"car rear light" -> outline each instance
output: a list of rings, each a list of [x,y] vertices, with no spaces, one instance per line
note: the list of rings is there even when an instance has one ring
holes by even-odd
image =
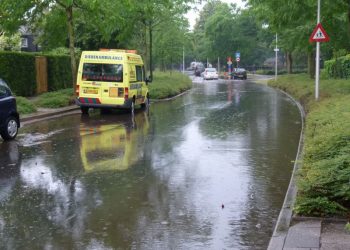
[[[79,85],[76,85],[75,93],[77,97],[78,95],[79,97]]]
[[[124,98],[126,101],[129,97],[128,92],[128,88],[127,87],[125,89],[125,93]]]

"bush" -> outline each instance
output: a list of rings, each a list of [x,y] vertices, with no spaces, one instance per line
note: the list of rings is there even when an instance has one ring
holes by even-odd
[[[349,55],[336,58],[331,60],[325,61],[325,73],[326,71],[328,77],[333,78],[343,78],[347,79],[350,78],[350,53]]]
[[[192,82],[188,76],[178,72],[174,71],[169,72],[165,72],[156,71],[154,74],[154,81],[149,84],[150,99],[162,99],[174,96],[191,88]]]
[[[65,89],[53,92],[43,93],[45,94],[40,95],[36,101],[35,100],[35,105],[39,107],[50,108],[58,108],[67,106],[74,103],[74,93],[72,88],[68,88],[70,89]]]
[[[31,53],[17,52],[0,52],[0,78],[6,81],[12,90],[16,95],[27,96],[33,96],[36,92],[36,81],[35,58],[35,54]]]
[[[36,106],[35,108],[34,104],[24,97],[17,96],[16,99],[17,105],[17,109],[19,114],[27,114],[32,113],[37,111]]]
[[[72,86],[72,77],[70,57],[66,55],[56,55],[52,54],[48,55],[43,55],[38,53],[12,52],[5,51],[0,53],[0,77],[7,82],[14,93],[20,96],[34,96],[36,93],[36,78],[35,57],[39,55],[47,57],[48,88],[48,91],[53,91],[70,87]]]
[[[301,101],[308,112],[306,120],[303,165],[299,172],[298,190],[298,195],[295,210],[298,214],[320,216],[345,214],[350,212],[350,141],[350,121],[350,83],[346,80],[329,80],[321,79],[320,84],[320,100],[315,103],[314,96],[314,80],[310,79],[306,74],[299,75],[288,75],[279,77],[276,81],[270,81],[269,85],[285,90]]]
[[[48,69],[48,89],[49,91],[53,91],[67,88],[72,87],[73,77],[72,79],[71,65],[71,61],[69,56],[61,55],[44,55],[47,57]]]

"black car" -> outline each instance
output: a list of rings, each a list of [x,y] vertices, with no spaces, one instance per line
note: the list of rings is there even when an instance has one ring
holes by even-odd
[[[18,132],[19,126],[20,128],[20,122],[19,115],[17,111],[16,100],[7,84],[1,79],[0,80],[0,133],[1,137],[5,140],[10,140],[15,138]]]
[[[243,68],[235,68],[232,73],[232,78],[235,79],[242,79],[246,80],[247,78],[247,73],[245,69]]]
[[[204,72],[205,68],[203,64],[204,63],[197,63],[197,65],[195,67],[195,72],[194,70],[195,76],[196,76],[200,77],[203,72]]]

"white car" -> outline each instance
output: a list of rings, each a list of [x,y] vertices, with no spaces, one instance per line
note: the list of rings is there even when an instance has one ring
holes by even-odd
[[[205,80],[214,79],[218,79],[219,77],[217,72],[215,68],[205,68],[205,69],[203,73],[203,77]]]

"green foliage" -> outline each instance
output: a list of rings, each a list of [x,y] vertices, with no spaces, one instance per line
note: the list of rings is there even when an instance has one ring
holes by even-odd
[[[21,38],[19,33],[15,33],[17,34],[7,36],[6,34],[0,35],[0,50],[13,51],[20,51],[21,47]]]
[[[350,78],[350,54],[348,55],[329,60],[325,62],[325,73],[326,71],[328,77],[333,78],[343,78],[347,79]]]
[[[23,96],[32,96],[36,94],[36,80],[35,57],[39,55],[35,53],[11,52],[0,52],[0,78],[4,79],[9,85],[12,90],[16,95]],[[48,67],[48,87],[49,91],[52,91],[70,87],[72,86],[72,74],[70,66],[70,57],[62,55],[43,55],[47,57]]]
[[[53,91],[70,87],[72,86],[73,79],[72,78],[72,73],[70,63],[70,58],[69,56],[59,55],[47,55],[48,71],[48,87],[49,91]]]
[[[292,75],[280,76],[277,81],[270,81],[269,84],[282,89],[290,93],[302,102],[308,113],[306,121],[303,165],[299,173],[299,191],[295,210],[298,214],[323,216],[350,213],[350,122],[346,122],[350,120],[350,84],[348,80],[321,79],[320,83],[320,101],[314,102],[314,81],[308,78],[304,73],[300,75]]]
[[[183,75],[183,74],[175,71],[163,72],[156,71],[154,74],[155,76],[153,82],[149,84],[150,99],[162,99],[170,97],[175,96],[186,90],[191,89],[192,83],[190,79],[187,75]]]
[[[350,223],[348,222],[345,226],[345,231],[346,229],[349,233],[350,231]]]
[[[36,82],[35,59],[35,54],[31,53],[9,52],[0,52],[0,78],[6,81],[12,90],[16,95],[25,96],[31,96],[35,94],[36,90]]]
[[[32,113],[37,111],[37,109],[33,103],[26,98],[24,97],[17,96],[16,99],[17,105],[17,109],[18,113],[22,115],[23,114],[27,114]]]
[[[68,106],[74,103],[74,93],[72,88],[67,88],[69,89],[64,89],[57,91],[45,93],[39,96],[38,96],[37,100],[34,101],[35,105],[39,107],[50,108],[58,108]]]
[[[330,201],[325,197],[317,197],[315,198],[298,198],[297,200],[297,204],[294,208],[294,210],[297,214],[301,214],[307,216],[322,216],[339,215],[343,215],[346,210],[345,208],[334,202]]]

